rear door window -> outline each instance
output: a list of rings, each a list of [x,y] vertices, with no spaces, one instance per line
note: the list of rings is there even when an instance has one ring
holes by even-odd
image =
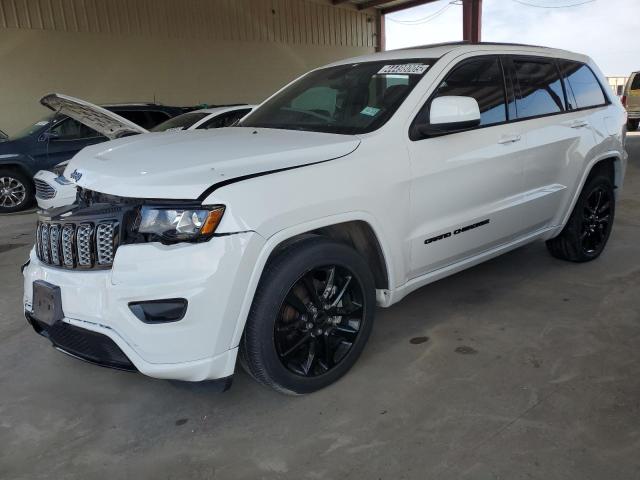
[[[633,78],[632,82],[631,83],[630,90],[640,90],[640,74],[636,73]]]
[[[567,95],[571,109],[576,109],[593,107],[605,105],[607,101],[600,84],[594,74],[588,66],[584,64],[565,60],[561,60],[559,63],[565,82],[567,91]]]
[[[516,100],[517,116],[522,119],[563,112],[565,108],[564,94],[559,74],[555,64],[552,60],[540,59],[525,59],[515,58],[512,63],[518,92]]]

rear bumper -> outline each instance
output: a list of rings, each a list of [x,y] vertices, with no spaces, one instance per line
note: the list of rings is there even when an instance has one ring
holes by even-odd
[[[627,118],[633,120],[640,119],[640,111],[627,111]]]

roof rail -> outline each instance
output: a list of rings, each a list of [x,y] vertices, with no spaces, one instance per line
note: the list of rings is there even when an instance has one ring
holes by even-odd
[[[475,43],[465,40],[461,41],[447,42],[438,43],[408,47],[397,49],[393,51],[405,50],[420,49],[447,46],[477,45],[484,45],[507,46],[533,47],[535,48],[552,48],[538,45],[524,44],[519,43],[499,42],[481,42]]]

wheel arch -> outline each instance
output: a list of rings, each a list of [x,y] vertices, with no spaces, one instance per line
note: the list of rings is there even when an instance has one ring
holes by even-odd
[[[617,200],[622,187],[625,171],[625,162],[619,151],[609,151],[594,158],[586,167],[575,191],[572,199],[567,210],[563,215],[561,224],[555,233],[560,233],[561,229],[567,222],[584,187],[590,175],[594,172],[601,169],[607,171],[612,178],[614,183],[615,194]]]
[[[13,161],[8,161],[0,159],[0,169],[7,169],[11,170],[16,171],[24,175],[32,181],[33,181],[33,176],[29,169],[25,167],[22,163]]]
[[[362,255],[370,265],[375,265],[372,269],[377,290],[386,291],[392,287],[393,272],[390,253],[375,219],[370,214],[363,212],[353,212],[345,214],[334,215],[297,225],[277,232],[266,240],[256,261],[244,296],[230,348],[235,348],[239,343],[244,330],[248,314],[259,282],[262,276],[268,261],[289,245],[310,236],[323,235],[351,246]]]

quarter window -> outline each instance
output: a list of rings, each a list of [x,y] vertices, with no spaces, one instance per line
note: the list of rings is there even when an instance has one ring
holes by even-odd
[[[606,99],[598,81],[589,67],[578,62],[562,61],[561,66],[562,71],[567,87],[567,94],[570,105],[572,109],[600,106],[606,104]]]
[[[481,119],[480,125],[490,125],[507,121],[504,81],[501,65],[498,58],[489,57],[467,61],[453,69],[438,87],[433,98],[444,96],[464,96],[473,97],[478,103],[480,109]],[[419,116],[419,122],[428,123],[428,109],[424,109]]]
[[[561,112],[565,110],[564,95],[560,78],[556,67],[554,63],[541,60],[528,60],[514,59],[513,63],[515,75],[519,86],[519,93],[516,103],[518,118],[528,118]]]

